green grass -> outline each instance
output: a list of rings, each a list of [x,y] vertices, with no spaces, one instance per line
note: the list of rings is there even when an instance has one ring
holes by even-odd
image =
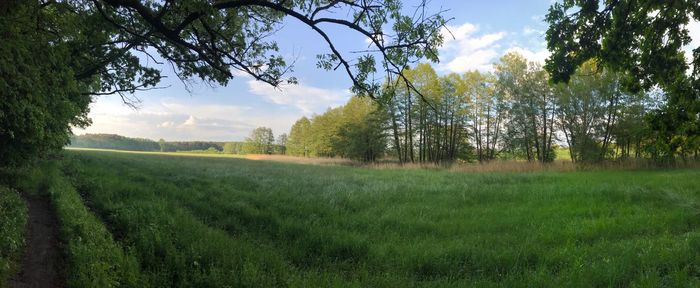
[[[0,287],[16,271],[18,258],[24,246],[24,239],[25,227],[27,219],[27,213],[25,204],[16,191],[5,186],[0,185]]]
[[[67,151],[64,169],[87,204],[107,226],[120,246],[137,257],[142,285],[157,287],[464,287],[618,287],[698,287],[700,274],[700,170],[506,173],[461,173],[427,170],[383,170],[291,164],[226,158],[180,157],[87,151]]]
[[[49,195],[56,209],[56,213],[61,227],[61,236],[67,260],[66,276],[67,286],[72,288],[91,287],[142,287],[143,281],[136,258],[115,242],[112,235],[95,215],[88,210],[80,196],[67,178],[63,176],[56,163],[49,162],[28,171],[18,185],[23,190],[28,193]]]

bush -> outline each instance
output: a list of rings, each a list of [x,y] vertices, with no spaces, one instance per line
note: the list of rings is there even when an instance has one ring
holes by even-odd
[[[0,186],[0,284],[5,283],[8,277],[13,274],[16,268],[16,262],[24,245],[24,234],[27,217],[27,210],[24,202],[16,191],[4,186]]]

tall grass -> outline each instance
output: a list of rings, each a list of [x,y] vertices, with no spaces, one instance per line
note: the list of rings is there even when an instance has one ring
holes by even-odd
[[[20,182],[20,187],[28,193],[35,193],[49,195],[55,207],[61,230],[61,236],[67,259],[67,285],[72,288],[91,287],[143,287],[143,280],[141,276],[136,258],[115,242],[112,236],[99,219],[89,211],[68,179],[64,177],[56,163],[45,163],[45,165],[29,171]]]
[[[617,286],[648,287],[695,287],[700,285],[700,210],[700,172],[696,170],[535,172],[529,173],[454,173],[442,170],[407,170],[301,165],[239,159],[180,157],[89,152],[69,152],[77,188],[125,247],[131,247],[150,286],[247,287],[466,287],[586,287]]]

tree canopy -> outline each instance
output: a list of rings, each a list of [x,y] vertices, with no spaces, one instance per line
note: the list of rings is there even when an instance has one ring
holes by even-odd
[[[317,57],[317,67],[328,70],[343,69],[352,81],[352,90],[359,95],[375,97],[381,87],[374,73],[401,78],[404,66],[425,59],[437,62],[437,48],[443,41],[439,32],[445,21],[440,12],[426,15],[425,2],[417,6],[415,12],[404,14],[405,9],[399,0],[339,1],[335,0],[286,0],[167,1],[95,0],[33,1],[9,0],[0,3],[0,32],[3,42],[0,52],[3,102],[0,107],[2,121],[0,125],[0,163],[17,163],[58,149],[67,143],[71,126],[89,125],[88,106],[94,95],[119,94],[126,104],[135,105],[139,102],[131,93],[155,87],[162,78],[160,71],[139,60],[139,54],[154,63],[167,62],[181,79],[199,78],[212,83],[226,85],[229,80],[242,73],[274,86],[297,82],[291,73],[293,66],[280,54],[278,44],[268,37],[278,32],[284,18],[288,17],[307,26],[323,40],[328,52]],[[341,52],[334,42],[337,36],[328,32],[338,27],[370,40],[373,45],[365,51]]]
[[[700,21],[700,5],[694,0],[666,1],[600,0],[568,0],[550,6],[546,19],[550,26],[546,35],[548,47],[552,54],[547,61],[546,67],[555,82],[568,82],[578,67],[591,59],[599,62],[601,67],[620,74],[620,82],[627,92],[649,91],[655,88],[661,88],[668,101],[648,119],[665,154],[671,159],[678,151],[694,145],[700,132],[700,47],[690,47],[692,56],[683,51],[692,41],[687,26],[691,20]]]

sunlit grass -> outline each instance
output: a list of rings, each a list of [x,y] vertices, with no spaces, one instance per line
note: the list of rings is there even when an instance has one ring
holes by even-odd
[[[697,286],[700,273],[700,205],[700,171],[694,170],[498,173],[455,173],[450,171],[377,169],[290,164],[239,159],[182,157],[82,151],[68,151],[65,168],[90,206],[99,214],[122,245],[135,252],[147,283],[153,286],[241,287],[280,286],[313,287],[343,286],[372,287],[439,287],[500,286],[504,287]]]

